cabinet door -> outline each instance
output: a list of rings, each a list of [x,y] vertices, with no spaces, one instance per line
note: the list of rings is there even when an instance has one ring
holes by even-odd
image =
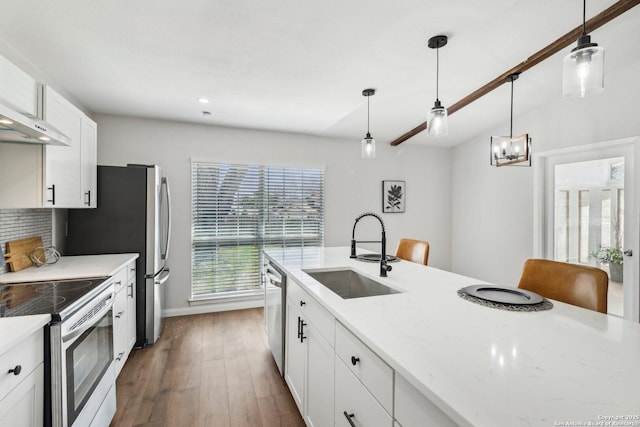
[[[298,335],[301,318],[300,313],[296,306],[287,299],[286,347],[285,368],[285,379],[301,414],[304,414],[304,400],[305,378],[307,350],[306,339],[302,342]]]
[[[71,146],[45,146],[45,192],[43,204],[47,207],[76,208],[84,206],[83,202],[81,184],[81,141],[83,113],[56,92],[50,88],[46,86],[44,104],[44,117],[46,121],[70,138]]]
[[[89,208],[95,208],[97,205],[97,126],[95,122],[84,115],[82,119],[81,140],[81,181],[83,202],[83,206]]]
[[[37,368],[18,385],[4,398],[0,402],[0,426],[25,427],[41,427],[43,424],[43,390],[44,370],[42,362]]]
[[[126,347],[128,353],[133,347],[136,341],[136,280],[135,275],[129,278],[129,282],[126,289],[127,295],[127,336],[128,342]],[[135,273],[135,267],[134,270]]]
[[[5,58],[0,55],[0,100],[17,111],[24,114],[33,116],[37,116],[38,94],[38,85],[35,79],[30,76]]]
[[[333,349],[316,328],[310,323],[305,329],[305,334],[307,337],[307,374],[306,415],[307,425],[311,427],[334,426],[334,353]]]
[[[113,308],[113,347],[115,363],[115,372],[117,377],[126,359],[127,353],[127,345],[128,341],[127,332],[128,331],[127,324],[128,319],[127,312],[127,297],[126,286],[116,293]]]

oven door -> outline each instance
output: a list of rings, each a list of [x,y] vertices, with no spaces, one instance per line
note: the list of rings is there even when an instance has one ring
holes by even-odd
[[[64,354],[64,375],[66,379],[66,409],[68,426],[72,426],[100,383],[105,374],[111,366],[113,359],[112,311],[110,308],[99,320],[74,339],[63,344]]]
[[[113,362],[113,318],[112,309],[114,296],[113,286],[109,286],[91,301],[60,323],[51,326],[51,426],[56,427],[64,427],[98,425],[108,426],[115,411],[115,376]]]

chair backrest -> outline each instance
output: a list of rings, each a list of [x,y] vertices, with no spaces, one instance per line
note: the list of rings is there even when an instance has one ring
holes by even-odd
[[[548,298],[607,314],[608,277],[606,272],[598,268],[542,259],[529,259],[525,263],[518,287],[531,291]]]
[[[425,265],[428,263],[429,249],[429,243],[425,241],[416,240],[404,238],[400,240],[396,250],[395,256],[401,259]]]

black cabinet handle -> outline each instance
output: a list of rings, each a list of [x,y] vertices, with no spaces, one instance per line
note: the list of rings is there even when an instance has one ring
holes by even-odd
[[[52,191],[52,198],[46,201],[49,202],[53,205],[55,205],[55,185],[54,183],[51,187],[47,187],[47,189]]]
[[[298,315],[298,323],[297,328],[298,326],[297,334],[297,338],[300,339],[301,335],[301,319]]]
[[[88,191],[84,193],[86,197],[87,199],[88,197],[88,201],[85,201],[85,205],[88,206],[92,205],[91,204],[91,192],[89,189]]]
[[[352,356],[351,357],[351,361],[352,365],[356,366],[355,365],[361,360],[358,357]]]
[[[303,343],[304,339],[308,338],[305,335],[304,337],[304,332],[303,327],[307,325],[301,318],[300,327],[300,342]]]
[[[134,297],[133,292],[133,283],[130,283],[128,286],[128,291],[127,296],[131,298],[133,298]],[[130,295],[129,293],[130,290]]]
[[[9,370],[8,373],[12,373],[16,376],[18,376],[21,372],[22,368],[21,365],[16,365],[15,368]]]
[[[121,352],[121,354],[120,352],[116,358],[117,361],[121,361],[123,357],[124,353],[125,352]]]
[[[355,427],[357,427],[356,426],[352,419],[352,418],[356,415],[352,413],[350,414],[346,411],[343,412],[343,413],[350,425],[350,426]]]
[[[300,305],[301,307],[305,305],[306,303],[306,302],[301,300],[300,303]]]
[[[115,315],[116,318],[120,318],[124,312],[125,311],[121,311]]]

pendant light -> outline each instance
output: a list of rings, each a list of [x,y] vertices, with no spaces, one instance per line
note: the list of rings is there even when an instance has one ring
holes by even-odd
[[[375,158],[375,139],[371,135],[369,130],[370,118],[370,105],[369,100],[371,96],[375,95],[375,89],[365,89],[362,93],[363,96],[367,97],[367,132],[365,137],[362,141],[362,150],[361,154],[363,159],[370,159]]]
[[[511,83],[510,123],[510,133],[508,137],[502,136],[492,136],[490,143],[490,164],[497,167],[510,165],[525,166],[531,166],[531,140],[527,133],[513,138],[513,82],[519,78],[519,73],[508,75],[506,81]]]
[[[447,110],[441,103],[439,99],[438,84],[439,86],[439,48],[444,47],[447,43],[448,37],[444,35],[438,35],[429,39],[428,43],[428,47],[432,49],[436,49],[437,60],[436,75],[436,99],[433,107],[428,114],[427,125],[427,136],[444,136],[448,133]]]
[[[590,35],[586,34],[586,0],[583,0],[583,29],[581,37],[577,40],[577,45],[563,60],[563,97],[584,97],[601,92],[604,88],[604,48],[592,43]]]

